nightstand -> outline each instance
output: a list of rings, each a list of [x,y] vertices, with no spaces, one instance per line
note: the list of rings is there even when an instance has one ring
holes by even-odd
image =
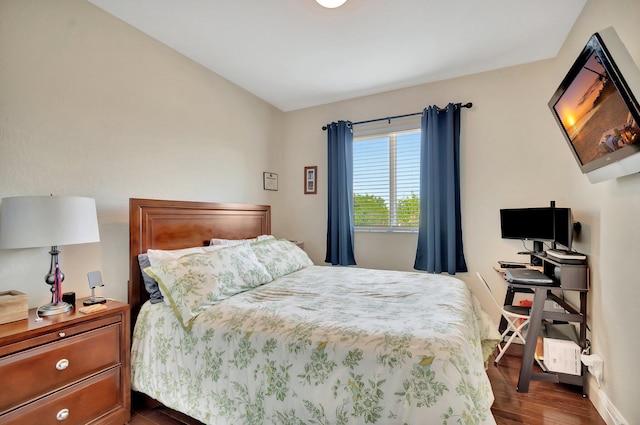
[[[44,317],[42,321],[36,322],[35,309],[30,309],[28,319],[0,325],[0,376],[2,380],[2,391],[0,397],[0,424],[47,424],[51,423],[78,424],[124,424],[130,420],[130,319],[129,304],[109,300],[105,305],[108,309],[89,314],[80,313],[77,308],[82,307],[82,300],[78,300],[76,308],[67,313]]]

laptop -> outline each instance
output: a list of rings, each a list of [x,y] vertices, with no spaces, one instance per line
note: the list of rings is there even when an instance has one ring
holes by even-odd
[[[522,268],[515,268],[511,269],[506,269],[505,272],[506,280],[511,283],[536,285],[551,286],[557,286],[557,284],[550,278],[537,270]]]

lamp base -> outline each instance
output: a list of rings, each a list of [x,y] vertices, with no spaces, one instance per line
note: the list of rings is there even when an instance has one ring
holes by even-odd
[[[70,304],[63,301],[58,303],[49,303],[38,308],[37,312],[39,316],[46,316],[59,314],[67,312],[72,310],[73,306]]]

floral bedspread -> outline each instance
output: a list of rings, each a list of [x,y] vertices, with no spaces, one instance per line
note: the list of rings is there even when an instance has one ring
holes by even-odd
[[[496,424],[490,412],[493,395],[484,367],[481,340],[496,338],[494,327],[464,282],[452,277],[432,274],[335,267],[311,266],[225,300],[201,313],[188,331],[183,328],[169,307],[162,303],[144,305],[137,320],[132,343],[132,388],[207,424],[239,425],[247,424]]]

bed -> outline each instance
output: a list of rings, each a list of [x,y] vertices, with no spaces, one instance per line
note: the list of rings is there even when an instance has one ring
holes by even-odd
[[[496,424],[490,411],[493,396],[485,368],[485,361],[499,335],[467,286],[457,278],[432,274],[375,270],[350,267],[315,266],[294,243],[271,238],[185,256],[144,270],[159,281],[165,300],[152,303],[143,281],[138,255],[209,245],[211,239],[244,240],[270,234],[270,206],[136,199],[130,199],[130,276],[129,297],[134,319],[131,359],[132,389],[207,424]],[[202,262],[214,267],[233,267],[257,282],[206,303],[195,285],[185,292],[176,270],[193,275]]]

